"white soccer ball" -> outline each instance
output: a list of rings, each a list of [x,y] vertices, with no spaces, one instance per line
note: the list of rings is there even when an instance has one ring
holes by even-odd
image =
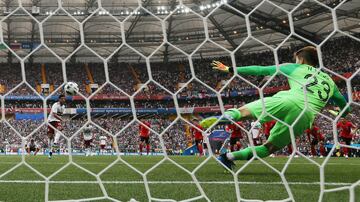
[[[74,82],[69,82],[65,84],[64,89],[65,93],[68,95],[72,96],[76,95],[76,94],[79,90],[78,84]]]

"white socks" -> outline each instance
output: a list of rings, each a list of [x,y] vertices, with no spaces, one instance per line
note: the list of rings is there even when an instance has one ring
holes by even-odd
[[[58,144],[59,140],[61,135],[60,132],[56,132],[55,134],[54,143],[57,144]]]
[[[50,139],[48,139],[48,144],[49,148],[52,148],[53,144],[53,139],[48,138]]]
[[[226,155],[227,159],[233,161],[235,157],[234,156],[232,153],[227,153]]]

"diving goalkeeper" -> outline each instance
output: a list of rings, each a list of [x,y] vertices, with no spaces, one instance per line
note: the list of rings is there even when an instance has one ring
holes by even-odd
[[[311,127],[317,112],[318,114],[331,98],[342,110],[346,105],[346,101],[342,95],[334,82],[328,74],[317,70],[318,60],[316,48],[311,46],[307,46],[294,53],[296,63],[279,64],[279,70],[288,77],[288,81],[291,89],[286,91],[281,91],[271,97],[264,98],[264,107],[267,113],[272,115],[263,114],[263,105],[261,99],[247,104],[237,109],[230,109],[225,112],[223,117],[219,122],[228,122],[231,120],[236,122],[245,118],[256,118],[262,123],[270,121],[275,117],[291,126],[296,120],[300,116],[299,120],[293,125],[293,131],[295,136],[299,136],[303,134],[306,129]],[[290,129],[278,120],[270,133],[268,140],[263,144],[254,148],[259,158],[263,158],[268,156],[276,151],[281,149],[291,142],[290,133]],[[253,157],[253,153],[250,147],[236,152],[221,154],[218,159],[231,170],[234,165],[233,160],[248,160]],[[236,70],[239,75],[246,75],[267,76],[277,74],[276,65],[272,66],[253,66],[237,67]],[[223,72],[232,72],[231,68],[217,61],[212,61],[212,68]],[[206,129],[212,126],[218,119],[218,117],[210,117],[201,121],[200,125]],[[347,108],[342,116],[345,116],[351,109]],[[308,108],[305,107],[305,102],[308,102]]]

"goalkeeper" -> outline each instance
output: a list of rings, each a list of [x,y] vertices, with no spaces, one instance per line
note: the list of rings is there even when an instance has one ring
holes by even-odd
[[[346,101],[329,75],[315,68],[318,64],[318,60],[316,48],[311,46],[307,46],[294,53],[296,63],[279,64],[279,70],[288,77],[288,81],[291,89],[286,91],[281,91],[271,97],[264,98],[264,107],[267,113],[271,115],[263,114],[263,104],[261,99],[247,104],[237,109],[230,109],[225,112],[223,118],[218,122],[228,122],[231,120],[236,122],[245,118],[256,118],[262,123],[270,121],[276,118],[289,125],[293,124],[293,130],[295,137],[303,134],[306,129],[311,127],[317,113],[325,106],[329,99],[332,99],[336,105],[343,109],[346,105]],[[259,158],[263,158],[268,156],[276,151],[281,149],[291,142],[290,133],[290,129],[278,120],[276,124],[272,129],[267,142],[260,146],[254,148]],[[221,154],[218,159],[231,170],[234,165],[233,160],[248,160],[253,157],[253,153],[250,147],[236,152]],[[244,67],[237,67],[236,70],[239,75],[245,75],[268,76],[276,74],[277,70],[276,66],[246,66]],[[223,72],[232,72],[231,68],[217,61],[212,61],[212,68]],[[201,121],[200,125],[206,129],[212,126],[218,119],[218,117],[210,117]],[[342,116],[345,116],[351,109],[347,108]],[[301,116],[295,124],[294,123],[299,116]],[[307,109],[304,103],[307,102]]]

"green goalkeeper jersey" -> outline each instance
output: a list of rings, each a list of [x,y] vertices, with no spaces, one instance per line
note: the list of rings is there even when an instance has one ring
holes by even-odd
[[[290,88],[290,90],[278,92],[275,96],[280,96],[292,101],[296,105],[301,108],[305,108],[305,97],[306,97],[308,105],[312,110],[314,114],[320,111],[326,104],[330,98],[334,101],[336,105],[343,109],[346,105],[346,101],[342,95],[334,82],[331,77],[327,74],[323,72],[319,71],[315,68],[311,66],[303,64],[297,64],[290,63],[286,64],[281,64],[279,67],[281,72],[287,75],[288,80]],[[276,66],[246,66],[244,67],[238,67],[236,70],[239,75],[272,75],[276,73]],[[348,108],[345,114],[350,110]]]

